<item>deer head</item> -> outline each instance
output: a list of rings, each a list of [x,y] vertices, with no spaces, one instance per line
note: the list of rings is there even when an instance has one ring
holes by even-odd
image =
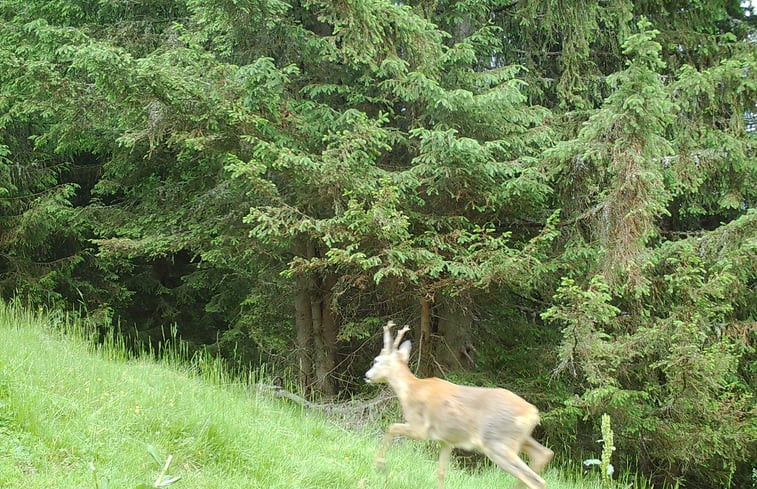
[[[409,326],[405,326],[399,331],[394,339],[392,339],[391,328],[396,324],[390,320],[384,327],[384,345],[380,353],[374,360],[372,367],[366,372],[365,377],[366,382],[371,383],[379,383],[386,382],[395,375],[397,374],[397,369],[402,367],[407,368],[411,347],[410,340],[406,341],[400,345],[400,343],[405,333],[409,330]]]

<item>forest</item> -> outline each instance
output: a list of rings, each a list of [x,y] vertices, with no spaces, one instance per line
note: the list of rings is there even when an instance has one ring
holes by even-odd
[[[665,484],[694,488],[747,487],[756,482],[757,425],[757,24],[750,5],[736,0],[408,0],[0,0],[0,295],[23,300],[28,307],[70,310],[99,325],[101,332],[157,344],[171,336],[223,358],[233,370],[265,368],[309,398],[339,400],[376,393],[362,379],[381,343],[381,327],[389,319],[411,326],[414,372],[467,384],[508,387],[539,407],[543,418],[538,434],[565,461],[598,453],[601,415],[608,414],[615,436],[616,464]]]

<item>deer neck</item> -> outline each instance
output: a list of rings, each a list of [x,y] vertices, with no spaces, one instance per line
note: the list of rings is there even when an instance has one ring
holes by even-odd
[[[410,370],[407,365],[401,364],[396,370],[393,376],[387,381],[397,396],[400,402],[400,404],[404,406],[409,397],[415,383],[419,380]]]

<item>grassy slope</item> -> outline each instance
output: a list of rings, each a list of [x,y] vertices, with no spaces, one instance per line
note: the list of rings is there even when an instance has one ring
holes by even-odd
[[[0,303],[0,488],[135,488],[140,484],[152,484],[162,469],[148,453],[148,445],[164,456],[172,453],[173,459],[168,474],[182,477],[171,488],[435,488],[435,462],[414,442],[398,443],[388,452],[387,473],[378,473],[373,466],[373,456],[378,444],[378,433],[351,432],[324,418],[283,401],[256,394],[243,387],[210,382],[177,367],[146,360],[125,361],[114,347],[92,352],[84,341],[49,331],[54,318],[39,316]],[[474,473],[452,467],[448,473],[446,488],[509,487],[514,479],[495,467]],[[594,485],[578,485],[557,480],[556,472],[546,473],[549,489],[575,489]]]

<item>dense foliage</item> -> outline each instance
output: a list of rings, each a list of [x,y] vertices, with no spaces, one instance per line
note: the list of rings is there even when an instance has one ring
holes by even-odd
[[[702,487],[739,486],[751,477],[757,430],[755,415],[757,316],[757,180],[755,120],[757,49],[752,18],[737,1],[660,1],[573,2],[520,0],[287,2],[278,0],[42,1],[0,0],[0,290],[5,297],[21,295],[33,303],[79,309],[107,324],[159,341],[172,324],[184,339],[246,365],[271,361],[281,376],[293,375],[314,396],[353,393],[377,343],[379,324],[389,318],[416,325],[417,370],[512,387],[543,408],[545,435],[567,457],[596,452],[600,415],[610,414],[619,458],[661,479]]]

